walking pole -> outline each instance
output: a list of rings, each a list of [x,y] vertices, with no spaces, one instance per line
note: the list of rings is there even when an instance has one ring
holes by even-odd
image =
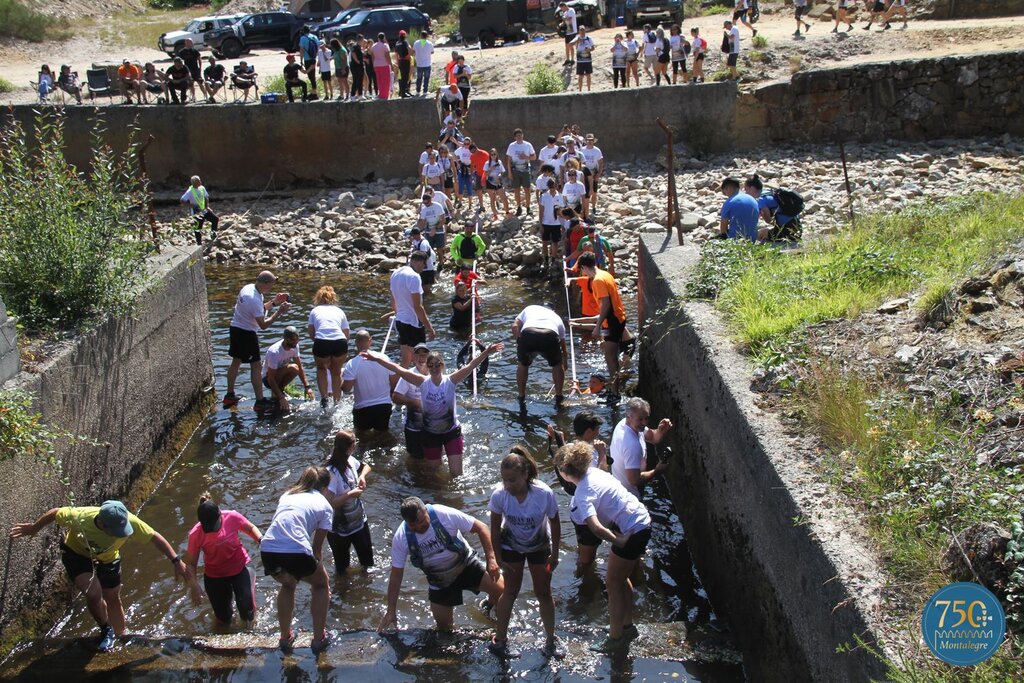
[[[470,340],[471,352],[470,356],[472,362],[477,356],[476,327],[476,289],[475,278],[472,278],[470,289],[471,305],[471,335]],[[478,389],[477,382],[477,368],[474,367],[472,373],[472,386],[473,396],[476,397]],[[472,273],[476,274],[476,259],[473,259]]]
[[[386,355],[386,351],[389,341],[390,337],[395,326],[395,317],[393,314],[391,317],[389,328],[382,346],[381,353]]]
[[[569,292],[569,283],[567,275],[568,263],[567,258],[563,256],[563,267],[562,271],[564,288],[567,307],[567,314],[569,322],[568,330],[570,349],[572,384],[572,389],[570,393],[575,393],[578,389],[578,384],[576,370],[574,343],[572,328],[572,320],[570,299]]]

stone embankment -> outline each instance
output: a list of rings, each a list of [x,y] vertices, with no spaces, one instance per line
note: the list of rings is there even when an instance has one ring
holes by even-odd
[[[218,197],[216,187],[211,187],[213,207],[222,214],[222,226],[217,241],[207,247],[206,258],[213,262],[265,264],[277,267],[386,273],[404,262],[409,247],[404,232],[414,225],[419,204],[414,179],[390,179],[322,191],[317,194],[245,204]],[[926,145],[903,144],[898,152],[888,144],[850,145],[846,148],[852,198],[856,214],[894,210],[912,201],[957,195],[972,190],[996,191],[1018,181],[1024,168],[1024,140],[1005,138],[934,142]],[[723,176],[759,173],[766,186],[793,188],[806,198],[805,238],[838,232],[850,214],[838,148],[783,146],[740,156],[719,155],[698,160],[685,149],[676,150],[682,167],[677,176],[683,228],[691,240],[704,241],[717,231],[717,213],[724,198],[715,190]],[[616,254],[616,271],[626,289],[635,285],[638,235],[665,221],[667,177],[656,162],[612,166],[603,184],[597,217],[599,230],[612,244]],[[481,232],[490,247],[481,269],[487,275],[527,277],[541,274],[537,214],[492,221],[488,205]],[[191,226],[180,210],[163,210],[162,228],[177,243],[186,244],[192,239]],[[457,228],[476,215],[474,210],[462,212]]]

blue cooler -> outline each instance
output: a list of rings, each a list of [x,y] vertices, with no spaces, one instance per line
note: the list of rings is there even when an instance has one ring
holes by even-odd
[[[284,96],[280,93],[270,92],[272,93],[265,93],[261,95],[261,103],[266,104],[279,103],[284,101]]]

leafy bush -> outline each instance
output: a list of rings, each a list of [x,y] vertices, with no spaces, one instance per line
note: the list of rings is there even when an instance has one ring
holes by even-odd
[[[768,43],[768,39],[763,35],[758,35],[753,37],[751,43],[753,47],[760,49],[767,47]]]
[[[0,34],[35,42],[41,42],[50,37],[59,39],[67,37],[69,33],[67,22],[63,19],[56,19],[37,12],[23,5],[17,0],[0,0]]]
[[[16,89],[15,85],[6,79],[0,78],[0,93],[10,93],[15,91]]]
[[[542,63],[537,63],[531,70],[527,76],[526,83],[526,90],[529,95],[551,94],[560,93],[566,90],[566,86],[565,81],[559,72],[548,64]]]
[[[279,93],[283,94],[286,92],[285,87],[285,80],[283,74],[278,74],[268,78],[262,83],[261,87],[262,93]]]
[[[149,247],[135,237],[145,223],[142,188],[137,173],[133,142],[124,153],[117,153],[100,142],[101,129],[94,130],[92,168],[86,173],[81,172],[64,157],[64,122],[60,114],[38,115],[29,133],[11,117],[0,128],[0,173],[6,181],[0,184],[0,213],[4,218],[4,229],[0,234],[0,294],[28,330],[70,329],[103,313],[123,310],[131,302],[145,275],[144,259]]]
[[[5,461],[20,455],[29,456],[41,461],[55,464],[54,447],[56,441],[64,435],[52,430],[40,422],[40,415],[32,412],[32,397],[24,390],[2,390],[0,394],[0,461]]]

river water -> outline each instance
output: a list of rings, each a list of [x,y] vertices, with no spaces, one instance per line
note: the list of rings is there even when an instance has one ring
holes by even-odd
[[[558,487],[548,453],[545,425],[551,421],[571,435],[571,416],[585,405],[606,419],[602,436],[607,442],[620,414],[589,397],[573,397],[561,415],[554,410],[549,372],[536,362],[530,379],[528,416],[520,416],[515,391],[515,352],[509,327],[524,305],[548,301],[564,312],[564,291],[546,284],[504,280],[481,287],[483,320],[478,333],[484,343],[504,340],[509,346],[491,365],[475,399],[465,387],[459,397],[466,444],[465,475],[453,481],[445,472],[428,472],[408,461],[402,448],[400,411],[392,417],[392,431],[399,439],[378,438],[360,443],[358,456],[374,468],[363,500],[372,525],[376,567],[333,580],[328,626],[341,637],[318,661],[307,648],[310,629],[307,586],[298,589],[296,611],[299,646],[290,657],[276,651],[275,581],[263,576],[255,546],[246,538],[258,575],[258,622],[251,632],[228,631],[210,636],[212,616],[207,605],[193,607],[165,561],[149,546],[128,545],[123,553],[124,577],[123,595],[130,631],[140,635],[103,656],[92,654],[95,626],[78,597],[47,639],[22,650],[0,673],[24,680],[54,680],[64,675],[109,680],[307,681],[367,677],[375,681],[481,681],[684,680],[720,682],[744,679],[738,656],[727,638],[708,626],[718,622],[690,560],[684,531],[663,488],[648,489],[645,500],[654,517],[654,538],[639,570],[635,619],[642,633],[627,656],[599,657],[586,651],[606,627],[607,603],[601,584],[607,547],[600,549],[597,574],[575,577],[575,539],[568,518],[568,499]],[[456,635],[433,635],[425,581],[419,570],[407,569],[398,611],[402,633],[386,640],[375,635],[388,581],[391,535],[399,521],[398,502],[408,494],[455,507],[486,521],[488,496],[499,479],[498,464],[511,445],[524,441],[537,456],[543,478],[559,495],[563,532],[561,563],[552,577],[558,628],[570,654],[565,660],[546,662],[536,649],[542,634],[528,575],[516,607],[510,636],[524,656],[505,666],[485,650],[492,622],[471,601],[456,610]],[[218,408],[207,417],[139,515],[183,551],[200,493],[208,489],[225,509],[237,509],[265,531],[279,497],[305,466],[320,463],[329,452],[334,430],[351,427],[351,398],[326,415],[315,401],[303,403],[289,415],[264,419],[253,414],[250,399],[233,412]],[[387,329],[378,319],[388,308],[387,278],[339,273],[283,272],[278,286],[292,295],[293,310],[260,338],[265,349],[288,323],[303,329],[302,353],[313,386],[315,371],[304,329],[313,294],[320,285],[333,284],[354,330],[362,325],[373,331],[378,349]],[[255,277],[255,270],[207,267],[217,394],[223,395],[227,362],[227,331],[237,290]],[[426,307],[439,337],[430,345],[444,354],[450,369],[463,342],[447,330],[452,285],[446,273]],[[583,381],[603,363],[596,345],[583,343],[576,348],[577,374]],[[252,397],[245,367],[239,378],[239,393]],[[330,573],[333,562],[325,543],[324,556]],[[397,353],[395,338],[388,349]]]

